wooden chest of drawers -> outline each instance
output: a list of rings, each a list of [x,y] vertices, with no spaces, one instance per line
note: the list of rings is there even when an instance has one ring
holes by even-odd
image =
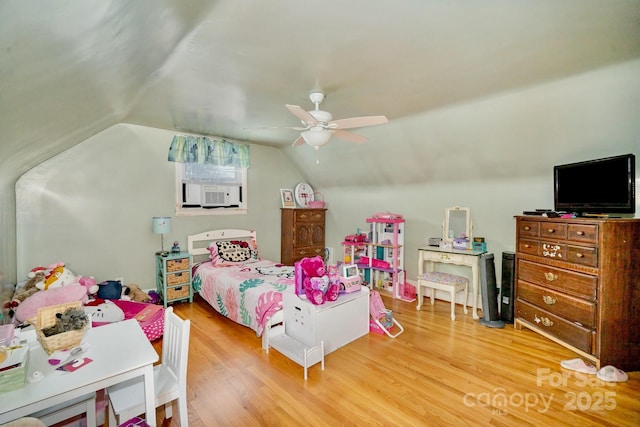
[[[516,248],[515,327],[531,329],[569,348],[597,365],[612,365],[625,370],[640,370],[640,249],[640,219],[565,219],[530,216],[517,216],[516,221]]]
[[[305,257],[312,257],[317,255],[324,256],[325,240],[325,209],[313,209],[309,208],[293,209],[283,209],[281,211],[281,263],[287,265],[294,265],[295,262]]]

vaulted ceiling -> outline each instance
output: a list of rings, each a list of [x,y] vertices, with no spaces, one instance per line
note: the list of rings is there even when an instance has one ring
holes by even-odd
[[[6,1],[0,3],[0,147],[0,157],[24,170],[116,123],[123,122],[185,132],[220,136],[288,148],[298,134],[293,130],[258,129],[267,126],[297,126],[299,122],[284,106],[289,103],[312,109],[308,96],[311,90],[322,90],[327,96],[321,107],[337,118],[368,115],[386,115],[391,122],[416,114],[524,88],[640,57],[640,0],[542,0],[532,1],[348,0],[248,0],[190,1],[164,0]],[[370,138],[377,136],[373,127],[355,131]]]

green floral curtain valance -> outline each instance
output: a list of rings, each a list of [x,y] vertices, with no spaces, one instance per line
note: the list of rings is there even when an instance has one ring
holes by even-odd
[[[219,166],[249,167],[249,145],[236,143],[220,139],[213,139],[205,137],[175,135],[171,144],[168,155],[168,160],[174,162],[207,164]]]

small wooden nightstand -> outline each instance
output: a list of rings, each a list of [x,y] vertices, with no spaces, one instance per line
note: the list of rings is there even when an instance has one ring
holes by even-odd
[[[183,251],[178,253],[169,253],[165,256],[160,255],[156,255],[156,281],[157,291],[160,295],[163,301],[164,307],[173,302],[188,299],[191,303],[193,300],[193,296],[191,270],[192,258],[191,254]]]

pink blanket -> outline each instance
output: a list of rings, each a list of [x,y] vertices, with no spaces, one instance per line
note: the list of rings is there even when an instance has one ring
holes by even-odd
[[[234,321],[252,329],[260,336],[267,322],[277,311],[282,309],[282,292],[294,292],[294,270],[292,266],[286,266],[265,260],[260,260],[229,266],[214,266],[212,262],[205,262],[195,267],[193,284],[194,290],[200,294],[216,311]]]

